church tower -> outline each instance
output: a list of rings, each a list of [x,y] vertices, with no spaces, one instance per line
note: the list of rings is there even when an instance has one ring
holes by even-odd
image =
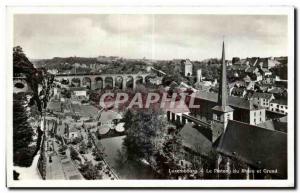
[[[212,108],[213,116],[213,120],[219,122],[223,123],[223,127],[224,131],[225,131],[228,121],[233,119],[233,110],[228,104],[228,96],[227,81],[227,77],[225,59],[225,47],[224,42],[223,40],[222,50],[222,54],[221,75],[219,81],[219,88],[218,97],[218,101],[216,106]]]

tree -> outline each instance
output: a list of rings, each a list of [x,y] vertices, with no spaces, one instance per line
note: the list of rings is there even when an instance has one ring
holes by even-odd
[[[71,146],[70,149],[70,153],[71,159],[81,161],[81,158],[80,160],[79,155],[77,151]]]
[[[98,168],[94,166],[91,161],[87,161],[83,164],[81,164],[79,170],[84,177],[85,179],[90,180],[102,179],[102,177],[97,169]]]
[[[14,94],[13,111],[14,115],[13,116],[13,148],[14,156],[13,160],[15,165],[21,166],[25,166],[27,167],[31,165],[35,149],[31,147],[31,149],[29,146],[33,141],[32,135],[33,137],[34,133],[34,132],[32,128],[29,124],[28,122],[28,118],[26,110],[25,101],[24,97],[26,97],[25,95],[19,94]]]
[[[71,143],[74,145],[75,145],[81,142],[83,140],[79,137],[75,137],[72,141]]]
[[[66,153],[67,146],[65,145],[61,146],[59,149],[59,153],[63,155],[67,154]]]
[[[99,161],[103,160],[103,156],[102,158],[103,154],[96,148],[95,147],[92,151],[92,155],[93,155],[95,160],[98,161]]]
[[[100,162],[98,162],[95,166],[97,170],[102,170],[104,168],[104,164],[101,160]]]
[[[166,122],[158,112],[149,109],[148,111],[138,110],[131,112],[126,112],[130,114],[124,117],[128,117],[132,116],[131,120],[125,124],[126,131],[127,135],[123,143],[125,147],[127,153],[128,159],[133,160],[145,159],[148,160],[156,153],[161,146],[161,140],[163,136],[163,130],[166,126]]]
[[[83,140],[80,145],[79,150],[80,154],[85,154],[87,150],[87,146],[85,142]]]
[[[93,146],[92,140],[90,138],[88,139],[87,148],[92,148]]]

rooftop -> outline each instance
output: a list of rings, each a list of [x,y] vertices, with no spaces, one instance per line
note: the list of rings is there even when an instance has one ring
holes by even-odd
[[[97,117],[98,113],[98,109],[95,107],[91,105],[85,105],[75,104],[71,104],[72,108],[72,111],[82,117],[91,117],[95,119]]]
[[[274,99],[270,101],[270,103],[274,103],[282,105],[287,105],[287,99]]]
[[[187,147],[195,152],[199,153],[203,155],[208,155],[208,154],[212,149],[212,142],[197,130],[192,123],[187,123],[181,130],[179,133],[181,136],[183,141],[183,145]]]
[[[237,108],[245,109],[250,110],[258,109],[263,108],[259,106],[255,104],[254,105],[251,101],[238,97],[232,96],[228,96],[228,102],[229,106]],[[196,98],[213,102],[217,103],[218,98],[218,94],[217,93],[207,92],[197,92],[196,94]]]
[[[287,134],[283,132],[278,131],[274,131],[260,127],[236,121],[229,120],[228,124],[224,133],[221,137],[219,143],[217,147],[217,151],[231,157],[235,157],[254,167],[268,169],[278,169],[278,176],[283,178],[287,178]]]
[[[252,96],[250,97],[253,98],[258,98],[271,99],[273,95],[274,94],[268,93],[266,93],[254,92]]]

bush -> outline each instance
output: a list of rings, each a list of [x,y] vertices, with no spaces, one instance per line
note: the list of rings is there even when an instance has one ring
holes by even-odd
[[[95,166],[93,166],[92,162],[88,161],[83,164],[81,164],[79,170],[84,177],[85,179],[89,180],[102,179],[102,177],[99,172]]]
[[[79,137],[74,138],[71,142],[71,144],[75,145],[81,142],[83,140]]]
[[[91,139],[89,139],[87,144],[87,148],[92,148],[93,147],[93,143],[92,143]]]
[[[27,167],[31,166],[33,159],[34,153],[36,149],[35,147],[23,147],[25,148],[21,148],[14,151],[13,157],[14,165],[23,167]]]
[[[63,155],[67,154],[66,153],[65,150],[66,152],[67,146],[65,145],[59,148],[59,153]]]
[[[85,154],[87,150],[87,146],[84,141],[82,141],[79,148],[79,153],[81,154]]]
[[[98,169],[96,170],[102,170],[104,168],[104,164],[101,160],[101,162],[98,162],[97,165],[94,166]]]
[[[77,151],[72,147],[70,149],[70,153],[71,159],[81,161],[81,158],[80,160],[79,155]]]

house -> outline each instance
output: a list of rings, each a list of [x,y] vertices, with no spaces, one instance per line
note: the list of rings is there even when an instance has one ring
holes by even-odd
[[[154,85],[161,85],[162,83],[162,81],[163,77],[156,77],[152,78],[149,78],[149,82]]]
[[[255,82],[253,81],[246,81],[246,89],[249,90],[254,90],[255,86]]]
[[[239,87],[241,88],[236,87],[232,87],[234,88],[230,89],[230,94],[231,96],[244,97],[246,93],[247,93],[245,88]]]
[[[266,93],[254,92],[252,96],[248,99],[253,100],[253,102],[259,105],[268,109],[270,105],[270,101],[274,99],[275,99],[274,95],[270,93]]]
[[[70,87],[70,91],[74,94],[72,95],[79,96],[87,97],[87,93],[88,89],[84,87]]]
[[[287,179],[287,133],[276,131],[232,120],[230,119],[225,131],[220,138],[217,144],[217,150],[220,154],[218,161],[218,168],[224,168],[239,169],[240,171],[244,171],[244,176],[239,176],[240,178],[249,179],[268,179],[272,178],[277,179]],[[234,174],[226,174],[228,179],[234,178]],[[257,169],[261,169],[261,173],[257,172]]]
[[[269,58],[260,58],[257,64],[259,65],[261,69],[263,68],[268,69],[272,68],[281,63],[273,59]]]
[[[261,107],[260,105],[253,103],[253,101],[238,97],[234,96],[228,96],[228,103],[230,107],[234,109],[233,116],[233,120],[235,120],[255,125],[261,123],[261,122],[265,122],[266,118],[265,108]],[[211,110],[216,104],[218,100],[218,95],[217,93],[207,92],[202,92],[198,91],[194,96],[187,96],[187,99],[192,100],[189,98],[194,97],[194,105],[200,105],[200,108],[190,108],[191,113],[203,120],[211,120],[212,118],[212,110]]]
[[[277,87],[270,87],[272,88],[268,89],[268,93],[272,93],[273,94],[275,98],[279,98],[284,97],[287,95],[287,90],[285,88]]]
[[[252,80],[247,74],[243,79],[243,81],[247,83],[252,81]]]
[[[209,91],[211,87],[212,83],[209,81],[204,81],[202,82],[196,82],[194,85],[195,89],[203,91]]]
[[[263,79],[263,77],[261,73],[259,72],[255,72],[252,77],[255,81],[262,81]]]
[[[187,58],[184,62],[184,67],[185,71],[184,69],[184,75],[187,77],[192,76],[193,72],[193,66],[192,62],[188,59]]]
[[[234,84],[234,86],[239,87],[246,87],[247,85],[248,84],[244,81],[235,81]]]
[[[72,127],[68,129],[67,135],[68,139],[72,140],[73,139],[79,137],[79,134],[80,130],[79,129],[75,127]]]
[[[261,68],[263,69],[260,69],[260,73],[261,73],[263,77],[271,76],[272,74],[272,73],[269,69],[265,68]]]
[[[266,128],[267,129],[279,131],[287,133],[287,116],[284,116],[284,117],[268,120],[265,122],[257,125],[260,127]]]
[[[287,99],[274,99],[270,101],[270,103],[269,110],[277,113],[286,114],[288,113],[288,110]]]
[[[244,71],[247,73],[251,74],[255,74],[259,72],[259,69],[255,66],[251,66],[249,67]]]

